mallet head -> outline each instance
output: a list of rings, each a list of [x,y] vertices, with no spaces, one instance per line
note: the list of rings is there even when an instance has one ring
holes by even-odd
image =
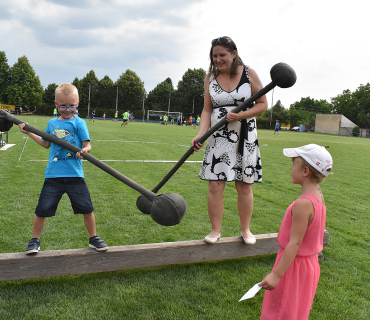
[[[153,220],[158,223],[164,226],[172,226],[178,224],[182,219],[186,211],[187,205],[184,199],[181,195],[174,193],[167,193],[156,196],[153,200],[148,199],[147,197],[142,194],[137,198],[136,204],[138,208],[142,213],[146,214],[150,214]]]
[[[160,224],[164,226],[172,226],[180,223],[185,214],[187,207],[187,205],[184,199],[181,195],[174,193],[166,193],[158,196],[153,200],[151,209],[150,214],[153,220]]]
[[[136,203],[137,207],[142,213],[146,214],[150,214],[150,212],[152,205],[152,201],[150,200],[142,194],[137,198],[137,199]]]
[[[270,71],[270,75],[273,82],[273,83],[281,88],[288,88],[294,85],[296,81],[297,77],[295,71],[288,64],[284,63],[278,63],[273,66]]]

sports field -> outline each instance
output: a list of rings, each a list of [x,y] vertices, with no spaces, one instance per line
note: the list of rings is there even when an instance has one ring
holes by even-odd
[[[215,262],[152,268],[96,274],[16,281],[0,282],[0,319],[259,319],[263,295],[262,290],[253,299],[237,302],[246,291],[271,271],[276,255],[261,256]],[[321,186],[327,205],[327,229],[330,235],[329,246],[323,250],[325,259],[321,264],[321,275],[310,319],[370,319],[370,249],[369,198],[370,139],[332,136],[313,133],[281,132],[281,136],[274,136],[272,131],[258,130],[263,169],[263,183],[254,185],[254,211],[250,230],[255,234],[278,232],[286,207],[300,195],[300,187],[290,182],[291,160],[283,156],[282,149],[312,143],[328,146],[334,162],[334,174],[328,177]],[[84,165],[85,176],[95,208],[97,233],[111,246],[203,239],[211,231],[207,211],[207,183],[198,178],[200,163],[185,163],[158,193],[179,193],[186,199],[188,209],[181,223],[172,227],[161,226],[136,208],[138,193],[85,160]],[[178,161],[188,149],[197,129],[187,127],[135,122],[121,128],[118,122],[97,120],[87,122],[90,133],[93,155],[148,189],[153,189],[176,163],[159,161]],[[9,133],[9,143],[16,145],[0,153],[0,253],[24,252],[28,241],[32,236],[32,221],[44,178],[44,171],[47,164],[48,150],[42,148],[13,126]],[[81,216],[74,216],[67,196],[63,196],[56,217],[48,219],[41,238],[41,250],[56,250],[88,247],[88,236]],[[236,191],[233,183],[228,183],[224,192],[225,209],[222,228],[222,237],[240,236],[239,220],[236,207]],[[39,116],[19,116],[20,119],[39,129],[44,130],[50,118]],[[200,151],[189,157],[189,161],[201,161],[204,153]]]

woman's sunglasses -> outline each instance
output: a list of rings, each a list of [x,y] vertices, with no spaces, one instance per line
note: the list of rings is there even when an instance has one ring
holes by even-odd
[[[212,43],[212,47],[218,44],[223,45],[227,45],[231,44],[234,48],[236,51],[236,45],[229,40],[229,39],[222,37],[221,38],[217,38],[212,40],[211,45]]]

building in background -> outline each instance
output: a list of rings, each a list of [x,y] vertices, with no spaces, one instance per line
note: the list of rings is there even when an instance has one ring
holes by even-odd
[[[332,134],[339,135],[352,135],[352,131],[356,124],[351,121],[343,115],[337,114],[316,114],[315,128],[315,132]]]

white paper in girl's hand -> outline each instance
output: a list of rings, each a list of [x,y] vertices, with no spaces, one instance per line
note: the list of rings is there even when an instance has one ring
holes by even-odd
[[[262,287],[259,286],[259,283],[257,283],[239,300],[239,302],[243,300],[248,299],[254,297],[257,293]]]

